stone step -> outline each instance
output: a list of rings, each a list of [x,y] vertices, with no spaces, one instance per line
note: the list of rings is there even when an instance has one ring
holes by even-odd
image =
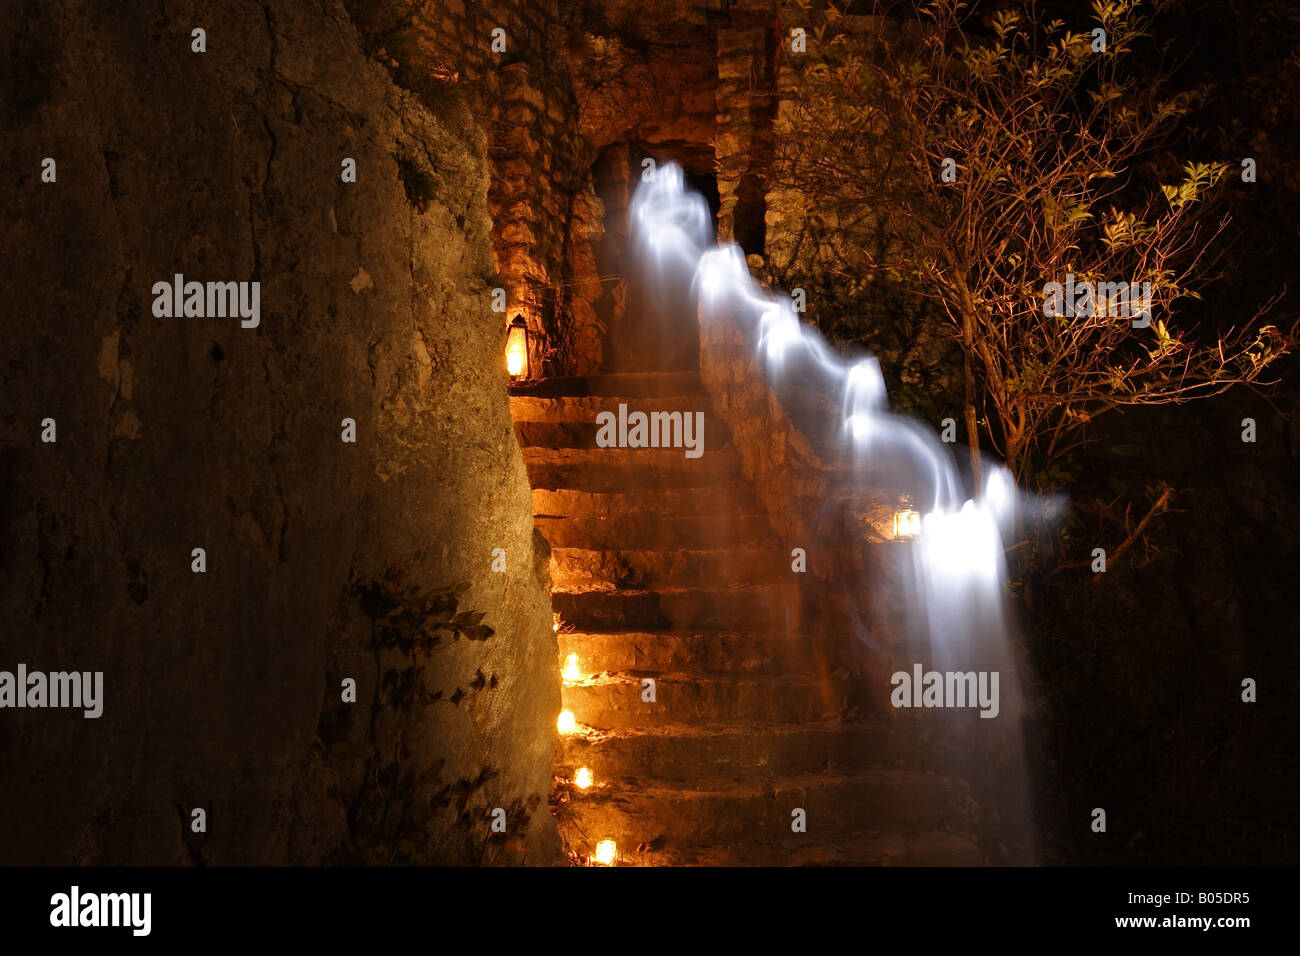
[[[805,671],[813,673],[834,667],[832,662],[821,659],[819,646],[806,635],[779,631],[646,632],[597,633],[561,630],[557,635],[561,663],[573,654],[578,655],[581,672],[585,674],[618,673],[639,676],[686,673],[745,675],[787,673]]]
[[[633,492],[641,490],[708,488],[732,484],[741,478],[740,460],[734,448],[707,449],[701,458],[687,459],[680,449],[556,449],[529,447],[521,449],[532,487],[546,489],[572,489],[599,492]]]
[[[771,844],[798,845],[791,827],[794,810],[804,810],[808,842],[833,842],[839,837],[868,829],[917,834],[943,830],[964,830],[969,822],[964,817],[965,788],[939,776],[911,770],[889,769],[810,773],[763,780],[755,777],[742,781],[699,779],[688,789],[664,786],[649,780],[597,785],[572,794],[569,807],[581,832],[594,841],[613,838],[620,847],[727,844],[737,846]]]
[[[847,833],[827,842],[792,835],[779,843],[745,843],[723,846],[668,845],[662,849],[629,847],[626,851],[619,847],[619,865],[644,866],[760,866],[771,867],[808,866],[898,866],[907,867],[978,866],[984,862],[977,841],[972,837],[940,830],[917,833],[886,833],[871,830]]]
[[[739,514],[723,512],[718,514],[677,516],[625,514],[610,518],[578,518],[541,516],[534,519],[534,525],[543,535],[552,548],[667,550],[698,550],[768,545],[775,551],[785,550],[772,530],[765,515],[759,513]]]
[[[695,588],[611,591],[553,592],[552,607],[564,624],[578,630],[606,632],[611,631],[773,630],[779,633],[793,626],[799,603],[796,592],[765,585],[739,588]],[[542,533],[550,537],[547,528]]]
[[[521,448],[569,448],[596,449],[601,447],[597,440],[602,429],[593,421],[577,422],[516,422],[514,426],[516,436]],[[700,451],[700,456],[731,445],[730,433],[719,420],[706,417],[703,421],[703,435],[701,436],[694,421],[691,426],[689,448]],[[686,433],[681,426],[672,426],[670,422],[662,427],[657,440],[648,432],[644,440],[660,442],[665,449],[671,448],[683,456],[688,447]],[[617,431],[613,430],[612,436],[617,442]]]
[[[582,548],[551,548],[551,576],[555,587],[566,590],[603,590],[668,588],[689,586],[704,580],[717,587],[732,587],[764,583],[791,572],[789,555],[784,547],[770,546],[738,549],[609,550]]]
[[[554,377],[536,381],[510,384],[509,391],[511,396],[542,398],[601,396],[605,397],[618,396],[629,398],[684,395],[704,395],[705,391],[698,371],[688,372],[650,372],[616,373],[585,377]]]
[[[888,692],[888,687],[870,687],[865,679],[850,676],[822,678],[804,674],[746,676],[685,674],[661,675],[655,679],[655,702],[644,702],[642,679],[639,675],[604,674],[576,683],[562,685],[562,707],[573,712],[577,722],[601,731],[713,722],[794,723],[836,720],[879,709],[879,701],[871,698]]]
[[[700,494],[698,489],[684,488],[655,489],[618,492],[597,492],[575,489],[534,489],[532,494],[534,514],[538,516],[581,518],[609,518],[632,514],[676,517],[723,512],[749,513],[759,511],[757,500],[749,485],[743,482],[733,482],[712,487],[707,495]]]
[[[611,412],[617,415],[621,404],[627,405],[627,414],[640,411],[648,414],[663,411],[704,412],[707,419],[714,417],[711,401],[704,393],[684,394],[665,393],[636,397],[621,395],[601,395],[544,397],[528,395],[510,395],[511,416],[515,423],[594,423],[601,412]]]
[[[625,863],[650,865],[979,865],[971,801],[965,786],[917,768],[938,766],[936,755],[950,742],[935,721],[921,721],[888,707],[889,681],[853,641],[816,637],[796,625],[800,615],[815,624],[818,610],[805,598],[804,577],[790,570],[790,545],[778,539],[746,480],[727,428],[716,417],[697,373],[670,372],[552,379],[510,386],[511,412],[533,490],[535,525],[549,541],[560,662],[575,653],[583,679],[562,686],[562,704],[579,722],[579,733],[558,737],[555,772],[571,779],[579,766],[592,769],[596,784],[584,792],[562,785],[556,792],[567,809],[561,828],[570,844],[590,854],[600,839],[616,839]],[[686,458],[683,449],[598,448],[596,418],[622,405],[630,412],[705,413],[702,458]],[[872,545],[866,533],[841,575],[875,580],[907,567],[899,544]],[[835,423],[836,399],[794,391],[787,396],[795,418]],[[853,536],[874,513],[832,515]],[[845,488],[859,489],[871,469],[857,462]],[[806,811],[808,833],[791,833],[791,810]],[[887,630],[893,609],[882,605],[869,616]],[[656,700],[643,702],[645,678],[654,678]],[[825,443],[833,451],[843,444],[837,431]]]
[[[616,786],[630,780],[688,781],[705,778],[738,779],[760,774],[787,776],[831,770],[915,768],[922,765],[922,754],[929,752],[930,742],[903,722],[860,721],[854,722],[827,721],[798,724],[756,725],[739,723],[675,725],[560,738],[555,771],[570,779],[578,767],[589,767],[599,782]]]

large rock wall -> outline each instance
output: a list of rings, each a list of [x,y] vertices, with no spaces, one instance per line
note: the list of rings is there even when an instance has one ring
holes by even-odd
[[[485,133],[455,91],[416,98],[362,52],[362,40],[339,0],[141,4],[27,0],[0,27],[9,200],[0,221],[0,296],[7,305],[0,371],[4,400],[0,421],[0,669],[103,671],[104,714],[95,720],[67,710],[0,710],[0,864],[98,864],[549,861],[559,854],[546,801],[559,696],[544,555],[535,551],[528,485],[509,419],[503,366],[504,324],[489,308],[492,268]],[[190,279],[261,282],[261,325],[243,329],[238,318],[156,318],[152,286],[178,272]],[[356,159],[357,183],[340,182],[342,158]],[[57,182],[41,182],[42,158],[57,160]],[[191,29],[206,29],[207,52],[191,52]],[[492,834],[490,812],[505,809],[507,832]],[[341,441],[343,418],[355,419],[356,443]],[[41,441],[44,418],[56,420],[57,442]],[[192,549],[206,549],[206,572],[192,571]],[[193,809],[206,810],[206,833],[193,832]],[[344,679],[357,681],[356,703],[343,701]]]

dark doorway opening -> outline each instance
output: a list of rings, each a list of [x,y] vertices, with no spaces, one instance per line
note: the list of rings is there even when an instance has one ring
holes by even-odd
[[[717,236],[718,218],[720,207],[720,195],[718,187],[716,174],[712,172],[697,174],[685,171],[684,178],[686,188],[701,194],[708,203],[713,229],[714,236]]]
[[[757,174],[751,172],[744,175],[737,187],[737,202],[734,215],[734,239],[745,255],[764,255],[766,235],[766,199],[761,180]]]
[[[594,186],[604,205],[605,233],[597,248],[597,263],[605,289],[597,310],[605,329],[604,367],[605,372],[695,371],[699,368],[698,321],[688,283],[665,283],[654,275],[644,274],[633,245],[637,237],[630,235],[627,217],[631,197],[642,180],[645,159],[653,159],[657,167],[672,161],[683,166],[685,185],[702,196],[708,205],[715,237],[720,198],[710,149],[679,143],[657,144],[632,143],[605,148],[593,168]]]

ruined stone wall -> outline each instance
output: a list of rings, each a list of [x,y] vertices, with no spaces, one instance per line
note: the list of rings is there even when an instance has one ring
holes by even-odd
[[[529,489],[506,403],[503,322],[492,312],[488,142],[471,105],[454,89],[415,92],[394,83],[338,0],[136,4],[26,0],[0,27],[5,165],[13,179],[0,225],[0,296],[8,305],[0,363],[0,565],[1,669],[103,671],[103,716],[53,709],[0,711],[0,864],[220,864],[552,861],[559,852],[547,804],[558,697],[544,545],[535,546]],[[157,316],[153,286],[180,273],[190,280],[260,282],[260,319]],[[342,158],[356,159],[356,182],[341,182]],[[490,832],[493,808],[506,811],[506,833]],[[206,52],[192,52],[192,29],[206,29]],[[56,160],[56,181],[41,181],[43,157]],[[205,810],[206,832],[196,832],[193,810]]]
[[[579,132],[568,51],[571,9],[557,0],[490,0],[486,3],[446,0],[346,0],[376,59],[387,66],[398,84],[421,92],[459,88],[472,104],[475,120],[486,131],[492,173],[488,205],[494,222],[493,247],[499,287],[506,289],[508,310],[501,323],[522,312],[535,338],[533,374],[591,374],[601,367],[601,340],[594,304],[601,291],[589,250],[601,230],[600,209],[590,179],[595,153]]]

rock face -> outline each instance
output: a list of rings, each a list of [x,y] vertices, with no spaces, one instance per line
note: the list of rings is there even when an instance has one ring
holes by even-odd
[[[6,623],[0,669],[103,671],[103,717],[85,720],[76,710],[0,710],[0,864],[551,862],[559,850],[546,802],[559,700],[544,545],[533,533],[528,482],[511,428],[502,363],[505,324],[490,308],[493,269],[485,135],[450,83],[443,97],[401,90],[371,57],[341,2],[140,5],[30,0],[0,30],[11,203],[0,219],[0,292],[10,308],[0,360],[5,401],[0,423],[0,610]],[[260,283],[260,325],[246,329],[238,317],[157,317],[153,284],[186,280]],[[356,160],[356,183],[340,181],[344,158]],[[55,159],[56,182],[41,181],[43,158]],[[491,831],[493,809],[505,810],[505,833]],[[194,52],[193,29],[205,29],[206,52]],[[47,418],[57,441],[41,441]]]

